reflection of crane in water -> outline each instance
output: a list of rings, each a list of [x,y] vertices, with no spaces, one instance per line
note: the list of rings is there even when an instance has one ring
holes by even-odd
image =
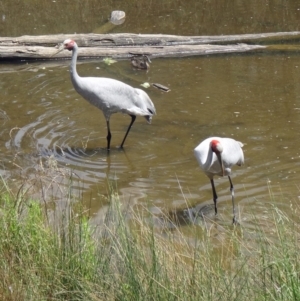
[[[194,153],[199,164],[201,168],[204,172],[210,179],[212,187],[214,205],[215,207],[215,214],[217,214],[217,194],[215,189],[213,177],[216,175],[223,176],[227,175],[230,183],[230,188],[232,196],[233,214],[233,223],[236,223],[234,199],[234,188],[230,177],[231,171],[231,167],[234,165],[242,165],[244,162],[244,155],[242,149],[243,144],[240,142],[230,138],[211,137],[204,140],[194,149]]]
[[[146,92],[140,89],[136,89],[120,81],[108,78],[92,77],[80,77],[76,71],[76,67],[78,48],[76,42],[70,39],[64,41],[62,46],[55,54],[65,49],[72,51],[72,59],[70,68],[71,80],[76,91],[89,102],[101,110],[102,110],[107,122],[107,150],[111,149],[110,148],[111,135],[110,128],[110,118],[113,113],[121,112],[131,115],[131,121],[121,144],[119,148],[123,148],[124,143],[129,132],[135,120],[137,115],[144,116],[149,123],[151,123],[152,116],[156,113],[155,107]]]

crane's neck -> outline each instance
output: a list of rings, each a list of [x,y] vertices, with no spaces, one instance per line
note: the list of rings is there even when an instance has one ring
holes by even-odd
[[[70,68],[70,73],[72,82],[75,88],[75,90],[78,86],[79,80],[80,78],[77,72],[76,67],[78,51],[78,47],[76,43],[75,44],[72,51],[72,56]]]

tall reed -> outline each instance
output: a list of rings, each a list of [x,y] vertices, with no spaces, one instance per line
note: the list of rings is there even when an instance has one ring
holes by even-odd
[[[161,216],[159,228],[155,218],[145,209],[128,212],[116,192],[112,191],[109,200],[110,205],[103,223],[92,227],[81,205],[72,202],[58,215],[51,219],[44,204],[28,199],[22,194],[15,196],[7,189],[2,189],[0,196],[0,300],[160,300],[300,300],[299,254],[299,225],[275,206],[270,209],[268,229],[257,224],[252,238],[244,234],[247,230],[240,226],[229,226],[223,231],[221,240],[208,229],[195,225],[186,226],[189,230],[188,234],[183,235],[183,230],[166,216]]]

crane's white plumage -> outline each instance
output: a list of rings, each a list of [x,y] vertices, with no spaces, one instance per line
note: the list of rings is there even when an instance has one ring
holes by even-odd
[[[63,47],[57,52],[59,52],[65,49],[72,51],[72,59],[70,68],[71,80],[76,91],[84,98],[93,105],[100,109],[103,113],[106,119],[108,132],[107,139],[107,149],[111,148],[110,147],[111,134],[110,132],[109,121],[112,114],[119,112],[129,114],[132,118],[132,119],[121,145],[122,147],[133,123],[137,115],[144,116],[150,124],[152,117],[156,112],[154,105],[148,95],[143,90],[134,88],[120,81],[108,78],[96,77],[80,77],[76,71],[76,67],[78,47],[75,41],[68,39],[63,42]]]
[[[217,215],[217,196],[214,184],[213,178],[215,175],[224,176],[228,176],[230,184],[230,189],[232,194],[233,212],[233,223],[236,223],[234,201],[234,190],[232,182],[230,177],[231,173],[231,167],[234,165],[242,165],[244,162],[244,156],[242,148],[243,144],[240,142],[230,138],[210,137],[201,142],[194,150],[194,153],[200,167],[209,178],[210,178],[212,187],[214,204],[215,204],[215,212]]]
[[[240,142],[230,138],[210,137],[201,142],[194,150],[194,153],[200,167],[209,178],[211,178],[215,175],[223,176],[222,169],[217,157],[216,153],[212,151],[211,145],[211,141],[214,140],[219,141],[223,149],[221,153],[222,160],[224,167],[224,175],[230,175],[231,171],[231,167],[234,165],[242,165],[244,162],[244,155],[242,149],[243,144]]]

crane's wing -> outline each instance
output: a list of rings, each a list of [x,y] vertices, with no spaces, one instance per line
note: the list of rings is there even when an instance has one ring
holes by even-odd
[[[242,148],[244,144],[240,142],[230,138],[222,138],[222,143],[224,147],[224,151],[222,155],[222,158],[224,162],[224,164],[229,166],[236,165],[240,166],[245,163],[244,162],[244,156]]]
[[[145,117],[149,124],[150,122],[151,124],[152,116],[156,114],[156,110],[154,105],[150,98],[146,92],[140,89],[134,89],[135,93],[133,97],[133,102],[132,106],[127,108],[126,111],[127,113],[135,115],[141,115]]]
[[[129,114],[145,116],[148,122],[151,122],[151,118],[156,112],[155,108],[147,93],[140,89],[136,89],[120,81],[108,78],[82,77],[81,76],[79,85],[74,86],[78,93],[80,94],[92,104],[102,110],[107,119],[114,113],[121,112]]]

